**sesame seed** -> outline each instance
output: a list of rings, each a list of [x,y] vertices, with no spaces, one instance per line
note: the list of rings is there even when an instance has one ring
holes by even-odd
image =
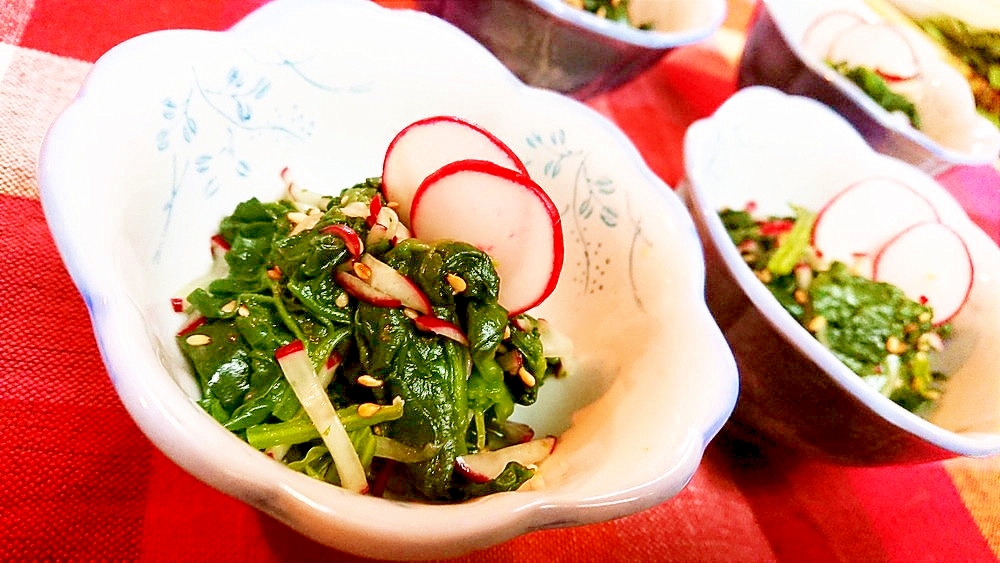
[[[812,332],[815,333],[819,332],[826,328],[827,324],[827,320],[823,315],[819,315],[814,317],[809,321],[807,325],[807,329]]]
[[[381,406],[373,403],[364,403],[359,405],[357,411],[359,416],[363,418],[368,418],[374,416],[380,409],[381,411]]]
[[[420,316],[419,312],[413,309],[408,307],[403,307],[403,314],[411,320],[414,320]]]
[[[383,381],[376,378],[370,375],[365,374],[358,377],[357,381],[360,385],[373,388],[377,387],[381,387],[383,385]]]
[[[370,280],[372,276],[372,272],[371,268],[367,265],[361,262],[354,262],[353,267],[354,273],[360,278],[365,281]]]
[[[348,306],[349,302],[349,296],[345,293],[340,293],[335,299],[335,305],[340,308],[344,308]]]
[[[250,315],[250,311],[248,307],[245,305],[241,304],[237,310],[237,314],[242,317],[247,317]]]
[[[772,281],[772,275],[770,271],[766,269],[754,272],[755,274],[762,283],[768,283]]]
[[[518,371],[518,375],[519,377],[526,387],[534,387],[536,383],[535,377],[522,366]]]
[[[446,276],[446,280],[451,287],[454,293],[458,294],[464,292],[467,288],[467,282],[462,278],[449,272]]]
[[[237,304],[235,300],[231,300],[225,304],[221,307],[221,311],[225,313],[231,313],[235,311],[237,307]]]
[[[907,350],[909,346],[904,342],[895,336],[889,336],[886,341],[885,347],[888,352],[892,354],[901,354]]]
[[[279,280],[282,276],[282,271],[277,265],[267,270],[266,274],[269,279],[275,280]]]
[[[796,289],[793,293],[793,297],[795,301],[799,304],[804,304],[808,302],[808,293],[801,289]]]
[[[192,334],[185,339],[186,343],[191,346],[203,346],[211,343],[211,337],[207,335],[203,334]]]
[[[511,330],[509,325],[505,325],[503,335],[503,340],[507,340],[510,339],[511,335]]]

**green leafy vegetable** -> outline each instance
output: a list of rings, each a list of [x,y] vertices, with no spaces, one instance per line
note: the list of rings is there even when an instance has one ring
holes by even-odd
[[[646,22],[638,23],[634,22],[629,13],[628,8],[629,0],[565,0],[567,4],[587,11],[607,20],[634,27],[643,30],[649,30],[653,28],[652,23]]]
[[[720,217],[745,260],[785,309],[850,369],[887,397],[914,413],[926,416],[940,396],[946,376],[931,369],[931,355],[951,334],[951,325],[933,326],[931,308],[910,299],[897,287],[854,274],[844,263],[837,262],[817,269],[808,241],[815,217],[811,212],[797,208],[797,217],[771,217],[759,221],[746,211],[720,210]],[[774,224],[794,223],[792,229],[775,232]],[[807,268],[807,275],[802,275],[799,268]]]
[[[873,100],[888,112],[899,112],[905,115],[913,127],[917,129],[921,129],[921,120],[914,104],[904,96],[896,93],[891,90],[886,79],[873,70],[863,67],[852,67],[844,63],[831,65],[835,70],[853,82],[860,88]]]
[[[186,296],[196,321],[177,336],[178,345],[191,363],[202,391],[201,406],[222,424],[255,447],[277,457],[296,470],[336,484],[340,479],[329,451],[275,359],[277,349],[300,339],[308,358],[360,460],[369,482],[388,480],[383,494],[433,501],[461,500],[500,491],[514,490],[531,477],[532,471],[515,463],[489,483],[471,483],[454,471],[456,456],[514,443],[520,436],[507,435],[514,404],[533,404],[544,380],[562,370],[559,358],[545,358],[536,320],[524,314],[512,320],[497,302],[500,281],[489,256],[468,244],[448,240],[431,244],[413,239],[377,241],[365,250],[411,280],[431,301],[434,316],[456,325],[467,336],[468,345],[417,328],[409,310],[374,305],[352,297],[337,281],[334,273],[352,266],[354,259],[344,239],[323,229],[331,225],[346,225],[365,242],[372,226],[362,212],[377,198],[382,205],[378,179],[370,179],[346,190],[327,208],[311,207],[289,200],[265,203],[253,198],[237,205],[232,214],[221,221],[219,233],[228,245],[226,274]],[[527,379],[503,367],[513,361],[531,376]],[[446,275],[461,277],[466,287],[458,293]]]
[[[979,112],[1000,128],[1000,31],[980,28],[955,18],[940,15],[923,19],[916,22],[923,30],[959,60],[967,66],[963,73],[970,84]]]

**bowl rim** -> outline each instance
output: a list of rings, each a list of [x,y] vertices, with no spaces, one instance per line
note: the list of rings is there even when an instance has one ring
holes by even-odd
[[[761,0],[760,6],[773,23],[787,45],[801,64],[825,82],[832,85],[880,126],[889,131],[902,136],[905,140],[925,151],[938,162],[933,164],[935,172],[942,168],[965,165],[980,165],[995,162],[1000,156],[990,157],[945,146],[915,127],[902,123],[861,90],[861,88],[833,69],[816,61],[815,58],[803,52],[800,39],[790,36],[788,25],[778,13],[781,5],[796,4],[795,0]],[[774,8],[776,4],[780,6],[777,13]],[[858,1],[859,5],[866,7],[865,3]]]
[[[1000,434],[981,432],[959,433],[943,428],[901,407],[868,385],[787,313],[771,292],[758,280],[732,243],[723,224],[708,187],[703,185],[689,169],[682,186],[689,195],[699,219],[708,229],[710,240],[705,242],[718,251],[727,270],[753,305],[789,344],[796,347],[837,385],[849,393],[872,411],[893,425],[936,446],[963,456],[980,457],[1000,453]],[[787,103],[801,104],[813,107],[818,114],[833,117],[844,127],[853,129],[848,122],[827,106],[809,97],[789,94],[767,86],[752,86],[739,91],[723,104],[743,104],[758,98],[782,97]],[[689,149],[703,132],[715,128],[724,121],[717,114],[694,123],[685,138],[685,153],[698,153]],[[866,154],[872,161],[919,170],[914,166],[872,150],[855,131],[861,154]],[[950,198],[945,189],[931,179],[921,191],[936,191]],[[979,229],[966,217],[970,229]]]
[[[87,113],[97,101],[87,94],[92,85],[113,75],[118,60],[127,57],[128,46],[118,46],[95,63],[77,97],[54,122],[45,136],[38,166],[41,199],[46,218],[63,260],[88,307],[101,353],[114,386],[131,417],[158,448],[196,478],[271,515],[323,543],[363,555],[398,558],[457,555],[539,529],[605,521],[651,507],[680,492],[698,467],[708,443],[721,428],[735,405],[738,385],[734,359],[714,378],[713,386],[726,391],[703,412],[692,413],[689,427],[677,431],[684,445],[670,455],[671,464],[658,467],[655,476],[636,487],[596,497],[582,497],[571,490],[524,491],[496,495],[465,503],[441,505],[396,502],[348,493],[260,457],[260,453],[235,437],[191,401],[152,351],[137,354],[119,339],[122,334],[153,339],[140,306],[131,300],[125,282],[102,272],[122,270],[113,254],[94,250],[93,240],[112,241],[108,224],[94,226],[86,241],[78,238],[85,222],[63,195],[75,189],[82,193],[90,185],[73,176],[85,164],[87,153],[78,149],[96,118]],[[621,148],[622,162],[648,181],[648,194],[666,202],[680,220],[687,217],[678,198],[652,171],[624,134],[607,118],[582,103],[552,92],[525,86],[482,47],[450,25],[421,12],[390,10],[364,0],[278,0],[262,7],[226,31],[165,30],[146,35],[162,37],[235,33],[242,41],[269,28],[264,22],[288,16],[303,6],[337,6],[342,16],[350,8],[357,16],[401,18],[416,28],[452,34],[446,39],[490,57],[494,64],[482,72],[538,104],[565,104],[573,109],[573,118],[581,118],[607,134]],[[383,510],[386,521],[410,522],[381,546],[364,545],[356,539],[371,534],[361,521],[374,510]],[[427,539],[426,524],[412,524],[414,506],[441,516],[451,527],[435,527],[443,534]],[[703,300],[692,304],[706,332],[712,329],[713,349],[728,350],[709,313]],[[238,460],[253,455],[255,460],[242,475],[221,461],[214,447],[221,445]],[[694,262],[702,253],[692,226],[684,259]],[[483,504],[494,508],[489,519],[475,518]],[[253,477],[268,484],[267,489],[247,490]],[[692,297],[704,274],[703,270],[691,278]],[[137,369],[155,374],[150,378],[128,378]],[[312,518],[304,531],[300,517],[303,512]],[[212,441],[219,431],[225,431],[226,441]],[[326,506],[315,499],[336,499]],[[86,201],[85,193],[73,196]]]
[[[727,0],[699,0],[710,4],[712,17],[706,25],[680,31],[665,32],[653,30],[640,30],[628,25],[613,22],[595,15],[585,10],[571,6],[563,0],[523,0],[554,17],[582,30],[603,36],[635,46],[653,50],[663,50],[698,42],[711,36],[723,24],[728,12]]]

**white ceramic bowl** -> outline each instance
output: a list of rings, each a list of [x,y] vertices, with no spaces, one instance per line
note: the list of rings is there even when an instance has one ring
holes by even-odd
[[[651,24],[651,29],[643,30],[608,20],[559,0],[418,0],[421,8],[452,23],[482,43],[527,84],[551,89],[583,99],[612,90],[639,75],[672,50],[707,38],[720,27],[726,17],[727,5],[726,0],[629,0],[629,13],[634,22]]]
[[[730,414],[738,392],[735,363],[703,299],[704,267],[695,229],[679,198],[653,174],[623,134],[593,110],[562,96],[524,86],[482,47],[446,23],[426,14],[387,10],[362,0],[279,0],[261,8],[227,32],[167,31],[140,36],[111,50],[97,62],[78,97],[54,123],[44,143],[39,169],[44,209],[57,245],[91,312],[97,339],[116,390],[140,428],[165,454],[201,480],[264,511],[318,541],[352,553],[381,558],[445,557],[488,546],[533,530],[603,521],[651,507],[679,493],[698,466],[705,447]],[[544,434],[560,434],[559,446],[540,468],[534,488],[449,506],[406,503],[356,495],[289,470],[227,432],[196,405],[193,379],[173,340],[182,320],[169,308],[169,296],[209,267],[208,239],[236,203],[253,196],[272,201],[281,195],[280,171],[288,165],[300,186],[331,193],[380,173],[384,152],[393,135],[408,123],[433,114],[456,114],[485,126],[511,146],[558,205],[567,242],[565,268],[555,293],[535,311],[573,339],[576,350],[570,377],[546,384],[538,403],[514,416]]]
[[[787,95],[765,86],[740,90],[711,117],[693,124],[685,137],[686,179],[683,188],[706,248],[709,304],[731,345],[740,368],[741,394],[733,420],[758,436],[840,462],[867,465],[926,461],[963,455],[980,456],[1000,453],[1000,332],[1000,248],[970,220],[951,196],[932,178],[904,162],[873,152],[843,118],[813,99]],[[791,213],[790,204],[817,210],[835,194],[857,180],[874,176],[895,177],[926,197],[939,211],[942,221],[957,229],[968,245],[976,271],[969,301],[953,319],[954,333],[937,366],[950,375],[942,401],[928,421],[901,408],[862,381],[788,314],[748,267],[732,243],[717,213],[725,207],[740,209],[754,200],[761,215]]]
[[[884,21],[880,15],[869,8],[863,0],[763,0],[759,14],[749,30],[745,49],[739,65],[739,86],[763,85],[777,88],[787,93],[812,97],[832,107],[846,118],[876,150],[910,163],[933,175],[956,166],[996,163],[1000,154],[1000,132],[982,117],[969,117],[959,134],[949,127],[946,133],[937,132],[933,135],[913,128],[906,120],[883,109],[857,86],[830,67],[817,55],[808,51],[802,43],[807,31],[822,14],[843,10],[866,15],[869,21]],[[921,68],[928,82],[938,84],[946,80],[961,79],[944,65],[927,62]],[[930,42],[916,36],[912,44],[922,44],[933,53]],[[968,114],[973,114],[971,93],[966,91],[967,99],[957,103],[967,102]],[[950,111],[954,124],[960,111]],[[948,96],[949,102],[963,96]]]

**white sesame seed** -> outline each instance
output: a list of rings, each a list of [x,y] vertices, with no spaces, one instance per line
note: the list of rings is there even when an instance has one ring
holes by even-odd
[[[360,376],[357,380],[360,385],[373,388],[377,387],[381,387],[383,385],[383,381],[376,378],[370,375],[365,374]]]
[[[354,273],[360,278],[365,281],[371,280],[372,275],[372,270],[368,265],[361,262],[354,262],[353,267]]]
[[[203,334],[192,334],[185,339],[186,343],[191,346],[203,346],[211,343],[211,337],[207,335]]]
[[[462,278],[449,272],[446,276],[446,280],[456,294],[464,292],[467,288],[467,282]]]
[[[518,375],[519,377],[526,387],[534,387],[536,383],[535,377],[522,366],[518,371]]]

